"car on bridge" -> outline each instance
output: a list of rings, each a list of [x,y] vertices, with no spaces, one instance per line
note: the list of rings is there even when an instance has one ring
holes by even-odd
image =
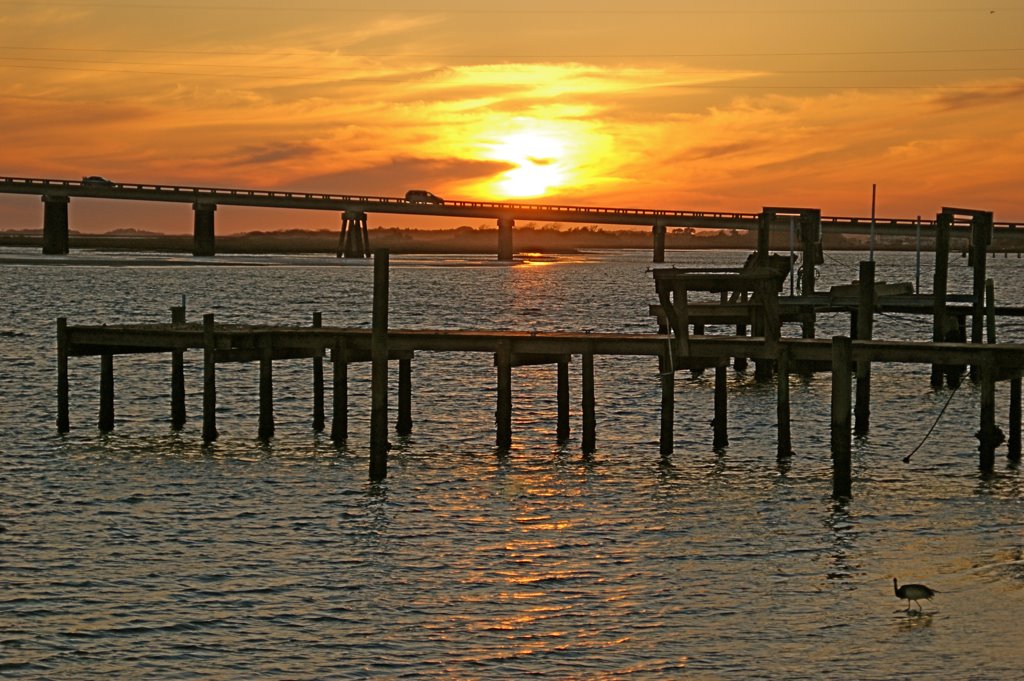
[[[93,175],[95,176],[89,176],[83,177],[81,183],[83,186],[106,187],[110,187],[115,186],[113,182],[101,176]]]
[[[406,191],[405,200],[410,203],[416,203],[440,205],[444,205],[444,199],[443,199],[428,191],[419,189]]]

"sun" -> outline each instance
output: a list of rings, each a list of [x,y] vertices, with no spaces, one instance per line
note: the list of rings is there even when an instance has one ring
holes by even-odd
[[[500,198],[529,198],[543,195],[567,183],[569,175],[565,161],[566,149],[561,140],[555,134],[530,130],[525,130],[509,134],[491,146],[488,155],[491,159],[513,165],[493,180],[491,192]]]

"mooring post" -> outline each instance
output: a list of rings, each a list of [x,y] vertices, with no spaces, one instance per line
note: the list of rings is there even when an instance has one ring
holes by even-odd
[[[945,340],[946,328],[946,297],[948,273],[948,263],[950,232],[952,221],[952,215],[943,212],[936,215],[935,267],[933,283],[933,342],[941,342]],[[936,389],[942,388],[944,371],[942,365],[933,364],[931,370],[931,386]]]
[[[653,263],[665,263],[665,258],[666,232],[667,232],[666,225],[657,221],[653,226]]]
[[[67,317],[58,317],[57,322],[57,427],[59,435],[69,432],[70,427],[69,414],[69,384],[68,361],[68,342]]]
[[[412,378],[411,359],[403,358],[399,360],[398,391],[398,415],[396,423],[396,432],[400,435],[409,435],[412,431],[413,425],[411,411]]]
[[[592,350],[588,349],[582,356],[582,450],[585,455],[594,453],[596,449],[596,424],[595,401],[594,370],[594,356]]]
[[[667,353],[659,358],[659,369],[661,388],[661,413],[659,447],[660,453],[663,457],[671,455],[674,449],[674,389],[675,385],[671,354],[671,348]]]
[[[747,357],[743,356],[736,356],[734,359],[734,367],[736,371],[744,371],[747,369],[748,363]],[[747,337],[747,324],[741,323],[736,325],[736,335],[740,337]],[[747,302],[747,295],[745,291],[743,294],[743,302]]]
[[[348,429],[348,394],[347,390],[348,378],[348,358],[347,345],[344,338],[338,337],[335,341],[331,355],[333,366],[333,387],[332,404],[333,408],[331,438],[337,445],[347,439]]]
[[[982,472],[988,473],[993,471],[995,450],[999,443],[995,421],[995,373],[994,357],[986,351],[979,368],[980,380],[980,426],[978,436],[980,441],[979,446],[979,466]]]
[[[714,421],[713,432],[713,448],[716,452],[728,446],[728,400],[727,377],[727,368],[725,364],[720,364],[715,367]]]
[[[496,421],[496,445],[499,449],[506,450],[511,448],[512,440],[512,391],[511,368],[511,345],[509,340],[503,338],[497,342],[495,355],[497,400],[495,413]]]
[[[114,390],[113,357],[112,353],[102,353],[101,358],[100,403],[98,425],[101,432],[111,432],[114,427]]]
[[[203,315],[204,349],[203,405],[203,440],[207,443],[213,442],[218,436],[216,425],[216,379],[215,374],[216,344],[214,330],[214,313],[208,313]]]
[[[791,423],[790,394],[789,375],[790,353],[788,347],[784,346],[780,348],[777,366],[777,427],[778,431],[777,440],[777,459],[784,459],[792,456]]]
[[[556,438],[559,443],[566,442],[570,436],[570,400],[569,369],[570,355],[565,355],[557,361],[557,417]]]
[[[1009,429],[1007,456],[1011,461],[1017,462],[1021,461],[1021,440],[1022,396],[1022,380],[1019,374],[1010,379]]]
[[[994,282],[991,278],[986,280],[985,285],[985,298],[986,320],[987,342],[991,344],[996,342],[996,321],[994,291]]]
[[[850,366],[852,359],[852,340],[843,336],[835,336],[832,341],[832,381],[831,404],[831,444],[833,463],[833,498],[847,498],[851,496],[852,463],[851,458],[851,389]]]
[[[324,378],[323,356],[324,352],[321,347],[313,359],[313,413],[312,426],[314,431],[323,432],[325,425]],[[322,312],[314,311],[311,325],[315,328],[322,328]]]
[[[859,280],[859,294],[856,335],[857,340],[871,340],[873,331],[873,316],[875,301],[875,261],[862,261],[860,265]],[[856,372],[855,435],[864,435],[869,431],[871,380],[871,364],[868,360],[857,361]]]
[[[184,377],[184,350],[172,350],[171,401],[171,425],[173,430],[180,430],[186,422],[186,401]],[[172,326],[183,326],[186,321],[186,308],[182,306],[171,307]]]
[[[257,437],[262,440],[267,440],[273,437],[273,348],[269,338],[261,338],[256,341],[259,348],[259,430]]]
[[[370,480],[375,481],[383,480],[387,475],[388,448],[388,336],[389,274],[389,250],[379,248],[374,254],[374,275],[371,350],[371,426],[370,449]]]

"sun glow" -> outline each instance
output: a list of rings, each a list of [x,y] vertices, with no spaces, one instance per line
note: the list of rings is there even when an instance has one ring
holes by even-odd
[[[571,179],[566,163],[566,148],[562,141],[552,133],[524,130],[508,135],[490,147],[488,156],[494,160],[507,163],[514,166],[498,175],[489,191],[500,198],[529,198],[543,195],[566,184]]]

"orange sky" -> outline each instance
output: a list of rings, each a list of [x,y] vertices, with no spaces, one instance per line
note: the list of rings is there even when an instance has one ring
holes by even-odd
[[[524,0],[500,9],[478,1],[296,0],[288,5],[234,0],[0,0],[0,176],[72,178],[96,174],[120,181],[399,196],[412,186],[455,198],[694,210],[756,211],[767,204],[818,207],[827,215],[869,215],[872,183],[877,183],[879,216],[933,216],[943,205],[993,210],[997,220],[1024,220],[1024,0],[996,0],[979,8],[976,0],[734,1],[639,0],[625,5],[601,0]],[[122,227],[190,232],[190,207],[74,200],[71,228],[91,232]],[[219,233],[285,227],[337,227],[338,216],[322,213],[222,208],[217,214]],[[41,226],[38,197],[0,197],[0,229]],[[401,224],[396,216],[370,216],[371,227]]]

